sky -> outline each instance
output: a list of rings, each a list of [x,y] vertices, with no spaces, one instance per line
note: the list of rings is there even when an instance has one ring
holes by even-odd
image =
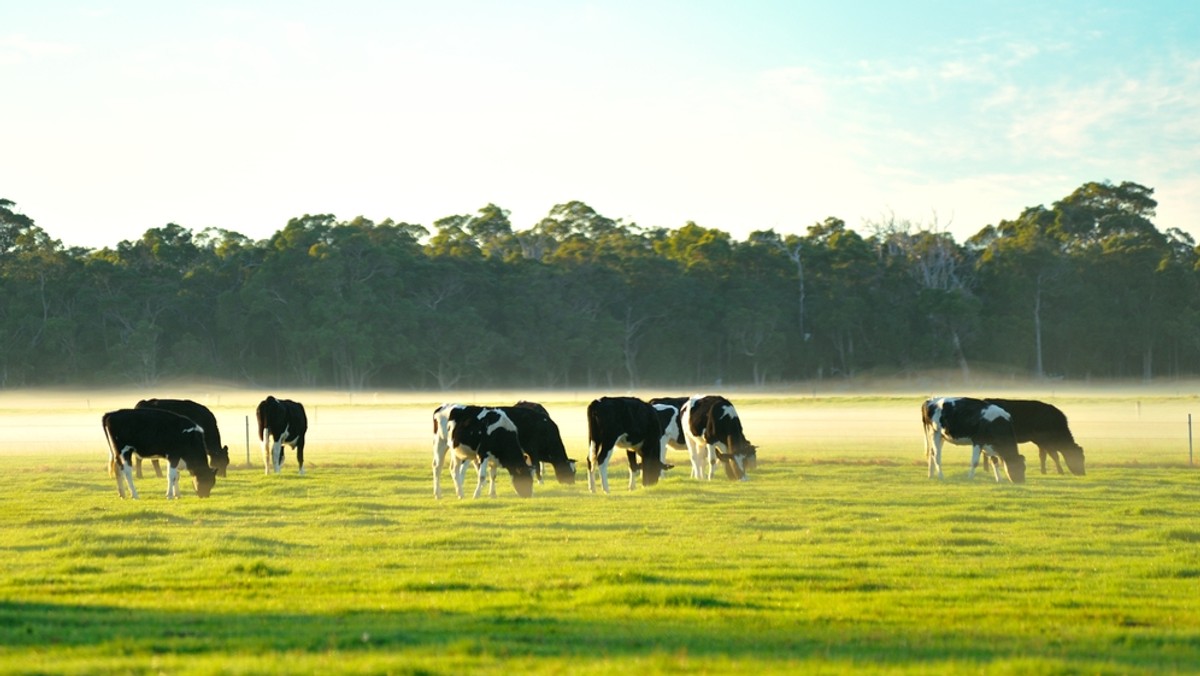
[[[1177,228],[1200,240],[1200,3],[1189,0],[984,0],[958,1],[576,0],[280,1],[0,0],[0,196],[68,246],[104,248],[173,222],[195,232],[217,227],[262,240],[305,213],[431,225],[442,217],[474,213],[490,203],[509,211],[514,230],[531,228],[557,205],[578,199],[608,217],[644,227],[678,228],[690,221],[743,239],[756,229],[803,235],[811,225],[835,217],[864,234],[888,220],[948,231],[960,241],[1031,206],[1050,206],[1089,181],[1131,181],[1155,189],[1158,229]]]

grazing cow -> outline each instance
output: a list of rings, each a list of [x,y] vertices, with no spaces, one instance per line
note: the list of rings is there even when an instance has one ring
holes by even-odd
[[[696,396],[691,398],[681,407],[680,416],[683,433],[691,458],[693,478],[711,480],[716,461],[720,460],[729,478],[734,481],[747,479],[746,471],[756,466],[756,447],[745,438],[740,419],[732,403],[720,395]]]
[[[440,472],[447,449],[451,450],[450,470],[458,497],[462,499],[465,467],[469,460],[477,467],[479,476],[474,497],[479,497],[489,468],[492,472],[490,496],[495,497],[495,470],[492,464],[497,463],[509,472],[518,495],[529,498],[532,494],[533,472],[529,458],[521,447],[517,427],[503,410],[492,408],[455,404],[445,404],[434,410],[434,447],[433,462],[434,496],[440,499]]]
[[[991,459],[995,478],[1000,481],[996,459],[1001,462],[1010,481],[1023,484],[1025,477],[1025,458],[1019,454],[1011,416],[1006,410],[989,401],[962,397],[948,398],[932,398],[924,402],[921,408],[926,440],[926,453],[929,465],[929,478],[943,478],[941,463],[941,452],[943,441],[973,447],[969,478],[973,478],[982,451]]]
[[[554,468],[556,480],[561,484],[571,485],[575,484],[576,462],[568,457],[557,425],[541,405],[530,402],[519,402],[514,406],[500,408],[516,425],[522,450],[530,456],[538,482],[542,483],[541,466],[544,461],[550,463]]]
[[[1060,452],[1070,471],[1076,475],[1085,475],[1084,451],[1075,441],[1069,428],[1065,414],[1055,406],[1036,400],[987,399],[1008,412],[1011,416],[1017,443],[1032,442],[1038,445],[1041,473],[1046,474],[1047,455],[1054,460],[1059,475],[1064,473],[1059,458]]]
[[[556,479],[563,484],[575,484],[575,461],[568,458],[558,428],[540,404],[521,401],[511,407],[500,407],[518,429],[518,439],[523,452],[529,456],[539,483],[541,479],[541,462],[550,462],[555,469]],[[448,403],[438,407],[433,413],[433,462],[434,496],[440,499],[440,471],[451,443],[450,412],[466,406]],[[460,470],[465,470],[465,465],[453,465]]]
[[[194,487],[199,497],[208,497],[216,481],[216,471],[209,465],[206,453],[203,428],[190,419],[166,410],[148,408],[144,409],[122,409],[106,413],[102,418],[102,425],[110,446],[109,474],[116,477],[119,497],[125,498],[124,485],[128,486],[132,499],[139,498],[133,479],[131,460],[134,455],[145,458],[165,458],[168,463],[168,484],[166,498],[179,498],[179,469],[185,469],[192,474]]]
[[[155,399],[137,401],[135,409],[152,408],[167,410],[191,419],[203,428],[207,451],[211,465],[221,477],[226,476],[230,460],[227,446],[223,446],[215,417],[207,407],[191,400],[165,399]],[[136,473],[138,478],[142,478],[141,465],[141,458],[137,458]],[[162,476],[157,458],[152,461],[157,476]]]
[[[273,396],[269,396],[257,406],[258,437],[262,444],[266,474],[280,473],[283,460],[283,445],[289,445],[295,449],[300,475],[305,474],[304,465],[304,451],[307,428],[307,419],[304,407],[301,403],[286,399],[277,399]]]
[[[643,486],[655,486],[666,466],[662,441],[663,434],[657,410],[645,401],[634,397],[602,397],[591,402],[587,408],[588,434],[589,438],[588,469],[589,491],[595,493],[595,473],[599,473],[603,492],[609,493],[607,469],[613,449],[618,446],[626,449],[630,470],[629,487],[633,491],[640,468]]]

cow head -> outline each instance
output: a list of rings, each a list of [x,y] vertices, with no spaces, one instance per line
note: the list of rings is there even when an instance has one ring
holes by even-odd
[[[553,465],[557,481],[561,484],[572,485],[575,483],[576,473],[576,461],[568,459],[564,462],[557,463]]]
[[[209,496],[216,482],[216,471],[210,468],[198,467],[192,471],[193,477],[193,485],[198,496],[204,498]]]
[[[214,452],[210,460],[211,466],[215,469],[218,476],[223,477],[227,477],[227,469],[230,463],[230,459],[227,445],[222,447],[219,451]]]
[[[631,463],[631,466],[640,467],[642,479],[642,485],[647,487],[656,485],[659,481],[663,472],[666,468],[661,462],[661,450],[656,443],[659,439],[653,438],[646,441],[641,450],[641,461],[640,466],[636,466],[636,463]]]
[[[528,463],[529,458],[525,455],[526,463],[520,464],[507,468],[511,476],[514,488],[520,497],[527,498],[531,497],[533,492],[534,476],[533,468]]]
[[[731,452],[722,451],[719,446],[715,448],[717,457],[722,463],[729,479],[736,481],[747,481],[747,471],[756,467],[756,457],[757,451],[756,446],[743,439],[737,440],[731,437],[725,442],[726,448],[733,448]]]
[[[1064,448],[1060,449],[1062,457],[1066,462],[1071,473],[1078,476],[1085,475],[1084,453],[1082,448],[1076,445],[1072,448]]]
[[[1011,482],[1016,483],[1025,483],[1026,463],[1023,455],[1017,454],[1012,458],[1004,461],[1005,470]]]

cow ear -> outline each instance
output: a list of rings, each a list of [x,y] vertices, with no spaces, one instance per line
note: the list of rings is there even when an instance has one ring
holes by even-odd
[[[725,460],[730,460],[733,456],[731,454],[725,453],[719,450],[716,450],[716,454],[719,459],[724,461]]]

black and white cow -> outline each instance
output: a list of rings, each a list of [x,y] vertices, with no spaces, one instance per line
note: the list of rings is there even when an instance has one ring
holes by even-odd
[[[556,479],[560,484],[571,485],[575,484],[576,462],[568,457],[557,424],[553,421],[544,407],[536,403],[522,401],[513,406],[500,407],[517,427],[521,446],[532,462],[538,482],[541,483],[541,465],[545,462],[551,464],[554,469]]]
[[[613,449],[618,446],[626,449],[630,472],[629,489],[635,489],[637,475],[641,470],[643,486],[656,485],[666,465],[662,440],[663,433],[657,411],[652,405],[636,397],[602,397],[589,403],[587,413],[589,443],[588,460],[588,475],[589,491],[595,493],[595,474],[599,474],[603,493],[609,493],[607,470]]]
[[[717,395],[699,395],[689,398],[680,411],[682,430],[691,458],[693,478],[711,480],[715,465],[718,460],[723,464],[727,475],[731,480],[747,480],[746,471],[756,466],[756,447],[746,439],[740,419],[733,404],[727,398]]]
[[[1047,456],[1053,459],[1059,474],[1064,474],[1059,459],[1060,452],[1070,471],[1076,475],[1085,475],[1084,451],[1075,441],[1069,427],[1065,414],[1055,406],[1036,400],[987,399],[989,401],[1001,407],[1011,415],[1015,435],[1018,443],[1031,442],[1038,446],[1041,473],[1046,474]]]
[[[283,460],[283,445],[289,445],[295,449],[300,475],[305,474],[304,465],[304,456],[305,440],[308,424],[305,409],[301,403],[287,399],[277,399],[273,396],[269,396],[257,406],[258,437],[262,444],[266,474],[280,473]]]
[[[971,445],[973,449],[969,479],[973,477],[979,462],[981,451],[992,459],[998,459],[1010,481],[1023,484],[1025,477],[1025,458],[1019,454],[1011,416],[1006,410],[990,401],[963,397],[944,397],[925,400],[921,408],[926,444],[926,453],[929,466],[929,478],[943,478],[941,455],[943,441],[961,445]],[[992,463],[995,480],[1000,481],[998,463]]]
[[[135,456],[146,458],[165,458],[168,463],[168,485],[166,497],[172,499],[179,497],[179,469],[185,469],[192,474],[194,487],[199,497],[208,497],[216,481],[216,472],[208,463],[203,428],[189,418],[164,410],[148,408],[144,409],[122,409],[106,413],[102,418],[102,425],[110,446],[109,474],[116,477],[118,495],[124,499],[126,484],[133,499],[139,498],[134,482],[131,460]]]
[[[191,419],[203,428],[210,465],[216,470],[219,476],[226,476],[230,460],[227,446],[222,446],[219,429],[214,415],[207,407],[192,400],[168,399],[153,398],[137,402],[135,409],[152,408],[167,410]],[[141,458],[138,458],[136,464],[136,476],[142,479]],[[157,477],[162,475],[157,458],[152,461]]]
[[[503,410],[495,408],[487,408],[471,405],[445,404],[434,410],[434,446],[433,463],[434,497],[440,499],[440,472],[447,450],[450,450],[450,469],[458,498],[462,498],[466,463],[471,462],[478,469],[478,481],[474,496],[478,499],[490,468],[492,477],[490,495],[496,496],[494,463],[502,466],[509,472],[516,492],[522,497],[532,496],[533,474],[530,458],[521,447],[517,427]]]

